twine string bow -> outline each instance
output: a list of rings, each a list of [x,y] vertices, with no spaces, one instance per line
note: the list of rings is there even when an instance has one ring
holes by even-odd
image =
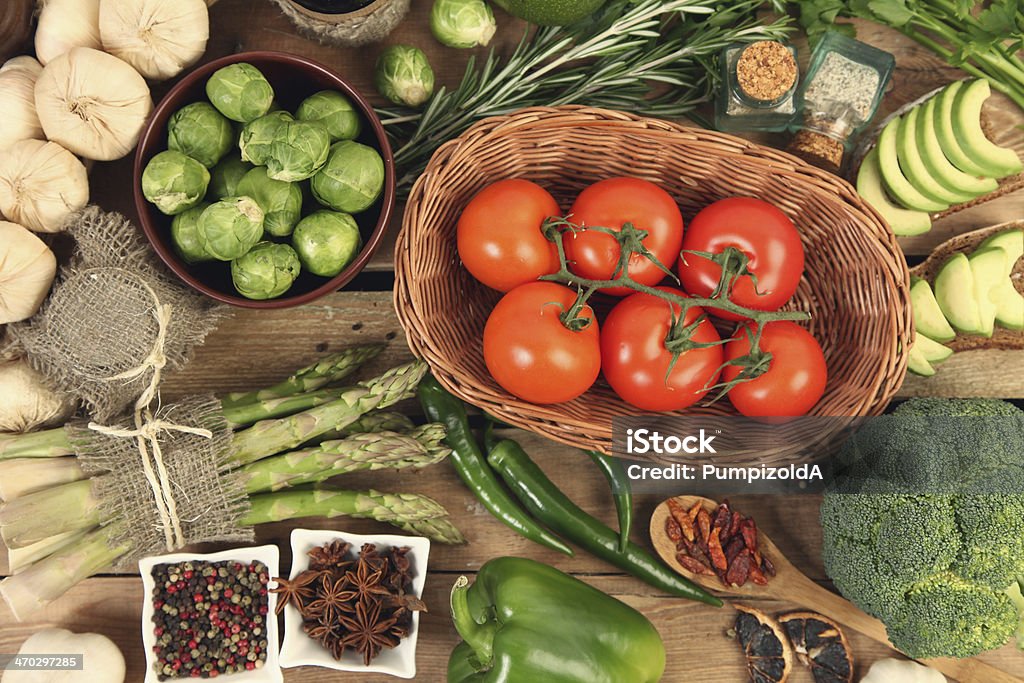
[[[171,551],[187,545],[172,488],[172,484],[164,462],[159,437],[162,432],[179,432],[212,439],[214,434],[207,429],[178,424],[154,416],[149,406],[156,397],[163,369],[167,363],[165,348],[173,307],[162,303],[156,293],[145,281],[140,279],[141,284],[154,301],[152,312],[157,324],[157,333],[152,350],[145,360],[137,367],[104,379],[104,381],[133,380],[152,370],[150,382],[135,403],[133,416],[135,429],[89,423],[88,429],[116,438],[130,438],[136,440],[144,474],[153,494],[167,550]]]

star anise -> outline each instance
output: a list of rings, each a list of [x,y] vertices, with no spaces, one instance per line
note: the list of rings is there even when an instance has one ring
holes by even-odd
[[[352,590],[356,592],[359,601],[377,601],[380,597],[390,595],[389,589],[380,583],[383,576],[383,568],[375,569],[371,561],[364,561],[361,555],[355,571],[348,571],[345,576]]]
[[[332,627],[315,621],[303,621],[303,629],[310,638],[319,642],[325,647],[329,649],[332,642],[338,639]]]
[[[359,556],[359,561],[370,565],[375,570],[379,570],[383,571],[388,565],[388,558],[382,555],[377,549],[375,544],[367,544],[362,545]]]
[[[324,624],[334,624],[343,613],[350,613],[354,610],[351,603],[357,599],[358,595],[356,591],[349,589],[347,579],[344,577],[333,579],[329,576],[325,576],[315,599],[307,604],[307,611],[311,616],[315,616]]]
[[[349,633],[341,640],[347,646],[351,646],[363,655],[364,664],[368,666],[384,647],[393,648],[399,644],[400,638],[390,633],[396,621],[393,617],[385,619],[381,619],[381,607],[379,602],[369,606],[363,602],[358,602],[356,607],[354,615],[341,617],[341,626]]]
[[[324,546],[314,548],[307,553],[310,559],[309,566],[311,569],[330,570],[337,568],[344,570],[351,566],[352,561],[345,559],[351,548],[351,544],[336,540]]]
[[[311,585],[320,575],[319,571],[308,570],[299,574],[293,579],[275,578],[278,586],[270,590],[271,593],[279,594],[279,599],[275,609],[275,614],[280,614],[287,604],[293,604],[301,613],[303,609],[303,600],[313,597],[314,592]]]

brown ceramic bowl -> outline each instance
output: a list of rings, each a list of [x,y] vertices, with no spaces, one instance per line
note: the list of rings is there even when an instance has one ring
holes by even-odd
[[[199,67],[183,78],[162,100],[155,110],[140,139],[134,163],[134,197],[143,230],[159,257],[177,276],[197,290],[219,301],[247,308],[285,308],[304,304],[341,288],[355,277],[367,264],[383,238],[395,201],[395,172],[393,156],[382,124],[365,98],[342,78],[323,65],[296,55],[260,51],[230,55]],[[173,217],[164,215],[144,198],[141,188],[142,172],[152,157],[167,148],[167,123],[171,115],[185,105],[206,99],[205,86],[208,79],[216,70],[236,62],[247,62],[259,69],[273,86],[277,101],[282,108],[294,112],[303,99],[321,90],[336,90],[347,96],[362,113],[365,125],[358,141],[379,150],[384,162],[385,180],[382,195],[373,206],[354,216],[359,226],[364,246],[354,260],[338,275],[329,279],[303,272],[284,296],[268,300],[250,300],[238,294],[231,281],[230,264],[223,262],[208,262],[188,265],[178,256],[171,243],[170,228]],[[304,208],[304,215],[313,212],[315,202],[309,199],[310,204]]]

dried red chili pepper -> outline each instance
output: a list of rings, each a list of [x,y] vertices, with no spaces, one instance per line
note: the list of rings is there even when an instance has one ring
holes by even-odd
[[[698,539],[702,544],[708,544],[711,536],[711,519],[710,515],[703,507],[699,512],[697,518],[697,529],[699,533]]]
[[[725,554],[727,561],[731,564],[738,554],[745,549],[745,546],[742,538],[737,537],[730,540],[725,547]]]
[[[751,565],[751,556],[748,549],[744,549],[735,559],[730,565],[726,573],[726,581],[728,585],[741,586],[745,584],[749,578]]]
[[[708,552],[712,561],[712,566],[723,571],[727,570],[728,565],[719,537],[720,529],[715,529],[710,532],[708,540]]]
[[[762,586],[768,585],[768,580],[764,573],[755,563],[750,569],[750,580],[757,585]]]
[[[677,554],[677,559],[681,565],[687,570],[698,575],[713,575],[714,573],[710,568],[702,564],[697,560],[689,556],[682,553]]]
[[[669,504],[670,513],[672,517],[680,527],[681,534],[690,541],[694,541],[694,533],[693,522],[688,513],[674,499],[670,499]]]
[[[680,526],[673,517],[669,516],[666,520],[666,534],[671,541],[678,544],[679,541],[682,537],[682,532]]]

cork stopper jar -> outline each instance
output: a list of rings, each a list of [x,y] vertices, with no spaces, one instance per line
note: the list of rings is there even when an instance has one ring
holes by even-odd
[[[717,98],[715,122],[717,129],[727,131],[780,131],[786,129],[797,109],[795,98],[799,77],[799,69],[794,48],[777,41],[758,41],[750,44],[732,44],[723,49],[720,60],[722,86]]]
[[[798,94],[803,107],[793,123],[796,133],[788,147],[788,151],[828,171],[839,173],[845,161],[845,155],[853,140],[875,115],[891,75],[895,61],[891,54],[836,32],[827,32],[814,50],[809,69]]]

